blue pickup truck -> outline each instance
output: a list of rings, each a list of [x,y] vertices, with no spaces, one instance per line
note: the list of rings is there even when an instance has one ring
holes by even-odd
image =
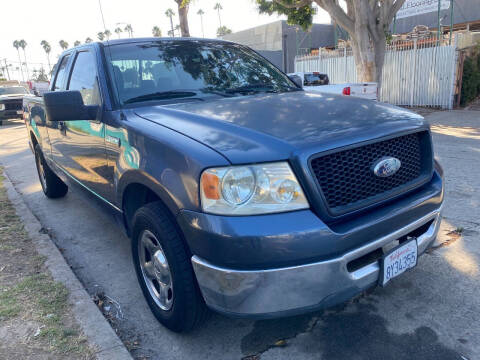
[[[417,265],[417,259],[434,242],[440,223],[443,198],[443,171],[434,158],[430,128],[421,116],[396,107],[362,99],[303,91],[295,81],[248,47],[220,40],[139,38],[87,44],[68,50],[61,55],[53,73],[50,90],[41,97],[27,97],[24,101],[25,123],[43,191],[48,198],[65,197],[70,185],[77,184],[111,209],[131,240],[134,266],[145,297],[154,315],[169,329],[185,332],[200,323],[211,309],[230,316],[264,318],[292,315],[336,305],[371,287],[386,285],[390,280]]]

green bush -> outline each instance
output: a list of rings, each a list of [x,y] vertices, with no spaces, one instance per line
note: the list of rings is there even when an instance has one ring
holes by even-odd
[[[466,58],[464,62],[462,82],[461,97],[461,105],[464,106],[477,98],[480,94],[480,56],[477,51],[475,55]]]

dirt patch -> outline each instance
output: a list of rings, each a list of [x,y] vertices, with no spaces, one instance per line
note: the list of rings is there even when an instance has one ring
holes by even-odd
[[[54,281],[44,264],[44,258],[37,253],[23,226],[7,196],[3,184],[4,178],[0,167],[0,359],[90,359],[94,358],[93,352],[82,335],[69,310],[68,301],[68,292],[62,284]]]

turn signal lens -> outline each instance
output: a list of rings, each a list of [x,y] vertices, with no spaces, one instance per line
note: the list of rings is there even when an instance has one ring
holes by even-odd
[[[201,180],[202,191],[204,195],[207,199],[217,200],[220,199],[219,186],[219,179],[217,175],[212,173],[206,172],[205,171],[202,175]]]

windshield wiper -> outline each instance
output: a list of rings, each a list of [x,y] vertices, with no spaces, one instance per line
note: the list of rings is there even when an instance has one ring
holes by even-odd
[[[129,99],[124,102],[126,104],[144,101],[155,100],[173,99],[180,98],[190,98],[197,95],[197,93],[193,91],[186,91],[172,90],[170,91],[157,92],[134,97]],[[205,99],[199,98],[191,98],[197,100],[202,101]]]

